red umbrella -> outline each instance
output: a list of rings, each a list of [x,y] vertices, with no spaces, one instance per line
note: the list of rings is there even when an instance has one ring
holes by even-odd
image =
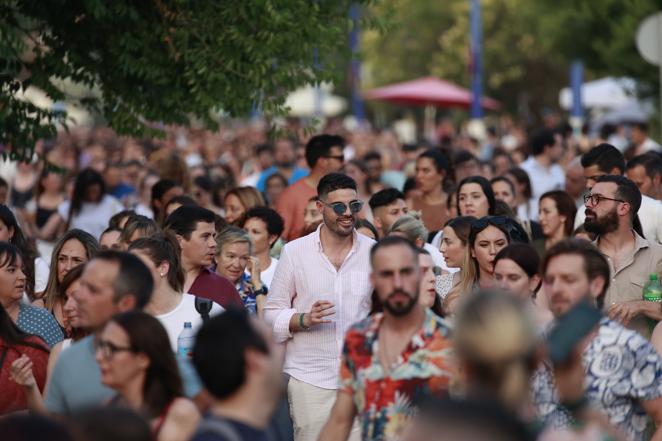
[[[415,105],[431,105],[441,107],[454,107],[469,108],[471,104],[472,93],[468,90],[447,81],[434,77],[426,77],[419,79],[390,85],[370,90],[364,93],[364,98],[370,100],[378,100],[387,101],[395,103]],[[484,96],[481,101],[484,108],[490,110],[498,110],[501,106],[499,102],[493,99]]]

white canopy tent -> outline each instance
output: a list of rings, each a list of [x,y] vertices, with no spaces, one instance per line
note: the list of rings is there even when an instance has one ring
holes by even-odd
[[[607,77],[595,81],[587,82],[582,85],[582,103],[585,108],[592,108],[611,109],[620,108],[628,104],[636,98],[636,83],[634,79],[625,77],[621,78]],[[559,94],[559,104],[563,109],[568,110],[572,109],[573,99],[571,89],[568,87],[561,90]]]

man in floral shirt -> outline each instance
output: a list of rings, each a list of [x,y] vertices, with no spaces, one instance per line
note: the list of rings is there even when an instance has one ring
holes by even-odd
[[[421,275],[418,263],[418,251],[412,243],[403,238],[390,236],[384,239],[371,249],[371,282],[385,312],[373,315],[353,326],[346,334],[342,358],[340,377],[341,384],[332,413],[320,436],[320,441],[347,440],[354,419],[358,416],[363,440],[399,440],[419,400],[432,395],[445,395],[455,372],[454,358],[448,325],[418,302]]]
[[[559,430],[569,427],[573,419],[573,413],[583,411],[577,403],[585,403],[605,414],[611,424],[616,428],[630,441],[642,441],[649,439],[646,432],[647,426],[651,418],[658,428],[652,440],[662,440],[662,360],[653,347],[645,338],[613,321],[603,317],[582,353],[585,372],[585,400],[568,403],[559,402],[552,371],[546,362],[535,374],[532,382],[534,404],[540,417]],[[596,247],[585,241],[573,239],[560,242],[548,250],[542,263],[545,290],[550,302],[550,308],[555,317],[561,316],[577,303],[587,299],[600,304],[608,288],[610,273],[606,259]]]

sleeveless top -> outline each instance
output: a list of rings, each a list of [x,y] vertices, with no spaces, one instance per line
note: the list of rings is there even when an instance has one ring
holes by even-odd
[[[449,217],[445,202],[437,204],[427,204],[417,197],[412,199],[412,206],[410,209],[421,212],[421,219],[427,230],[431,232],[441,230]]]
[[[57,212],[57,209],[48,209],[37,206],[36,215],[36,224],[38,228],[43,228],[49,219],[51,215]]]

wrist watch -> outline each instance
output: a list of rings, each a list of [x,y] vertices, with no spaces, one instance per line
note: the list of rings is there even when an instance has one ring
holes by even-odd
[[[267,295],[268,293],[268,289],[266,285],[263,285],[260,289],[253,291],[253,294],[256,296],[263,295]]]

